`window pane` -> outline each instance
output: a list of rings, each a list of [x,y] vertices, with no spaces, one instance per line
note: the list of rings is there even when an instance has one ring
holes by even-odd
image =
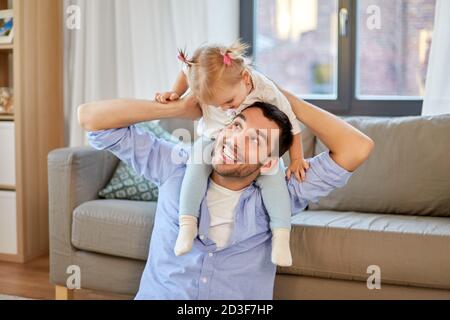
[[[282,87],[305,98],[328,99],[336,99],[337,93],[337,20],[338,0],[255,0],[255,8],[254,61],[257,69],[264,73]]]
[[[357,97],[361,99],[395,99],[418,98],[422,97],[424,92],[435,10],[435,0],[358,0],[358,26],[357,53],[358,61],[356,92]]]

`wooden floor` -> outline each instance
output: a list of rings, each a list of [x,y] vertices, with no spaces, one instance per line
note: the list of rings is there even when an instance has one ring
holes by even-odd
[[[53,300],[55,297],[55,288],[49,281],[49,261],[48,257],[43,257],[25,264],[18,264],[6,262],[0,262],[0,294],[16,296],[34,299]],[[75,290],[74,297],[75,300],[119,300],[130,299],[133,297],[127,296],[115,295],[87,290]]]

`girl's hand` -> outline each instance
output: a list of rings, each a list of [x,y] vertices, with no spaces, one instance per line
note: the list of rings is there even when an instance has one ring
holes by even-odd
[[[169,92],[160,93],[156,93],[155,98],[156,101],[160,103],[165,104],[169,103],[169,102],[178,100],[180,97],[177,93],[173,91],[169,91]]]
[[[308,162],[304,159],[303,158],[299,158],[297,159],[293,159],[290,164],[286,173],[287,178],[290,179],[292,174],[294,174],[298,181],[301,182],[305,180],[306,176],[306,170],[310,167]]]

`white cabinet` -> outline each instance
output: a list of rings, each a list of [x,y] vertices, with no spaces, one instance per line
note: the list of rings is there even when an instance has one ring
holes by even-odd
[[[8,121],[0,121],[0,186],[6,186],[13,187],[16,185],[15,174],[15,137],[14,122]]]
[[[16,193],[9,191],[0,191],[0,254],[11,254],[13,255],[18,253],[17,240],[17,232],[16,209]]]
[[[1,191],[2,187],[12,188],[16,186],[15,171],[15,143],[14,122],[10,121],[0,121],[0,254],[9,254],[14,255],[18,253],[17,238],[17,226],[16,203],[16,193],[12,191]]]

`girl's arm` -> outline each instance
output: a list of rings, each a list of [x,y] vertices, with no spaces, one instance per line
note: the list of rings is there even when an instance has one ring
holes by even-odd
[[[155,98],[155,100],[161,103],[165,104],[171,101],[173,101],[177,100],[185,94],[189,87],[188,84],[186,75],[184,71],[181,71],[178,76],[172,88],[172,91],[165,92],[161,93],[156,93]]]
[[[163,105],[154,101],[143,100],[123,99],[104,101],[86,103],[78,107],[78,117],[81,127],[87,131],[95,131],[118,128],[127,127],[136,123],[166,118],[182,118],[195,120],[201,117],[201,110],[194,96],[189,96],[184,99],[173,102]]]
[[[289,150],[289,154],[291,161],[296,159],[300,159],[303,158],[302,142],[301,138],[301,134],[295,134],[293,137],[293,143],[290,149]]]
[[[296,177],[298,181],[302,181],[306,178],[306,174],[305,170],[309,168],[309,164],[304,160],[303,154],[303,150],[301,133],[293,135],[293,142],[291,147],[289,150],[290,164],[286,173],[287,178],[290,179],[292,174]]]
[[[172,91],[173,91],[179,95],[179,97],[183,96],[189,88],[186,75],[184,71],[181,71],[178,76],[176,80],[172,89]]]

